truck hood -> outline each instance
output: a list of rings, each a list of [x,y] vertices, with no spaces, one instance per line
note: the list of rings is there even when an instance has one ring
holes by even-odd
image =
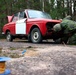
[[[37,21],[41,22],[39,21],[45,22],[49,22],[60,23],[62,21],[60,20],[49,19],[39,18],[35,18],[33,19],[29,19],[29,23],[30,21],[34,21],[39,22]]]

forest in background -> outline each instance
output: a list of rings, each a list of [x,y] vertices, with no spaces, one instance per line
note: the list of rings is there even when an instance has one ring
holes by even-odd
[[[19,10],[28,9],[33,9],[37,10],[44,11],[50,14],[53,19],[63,19],[65,16],[70,15],[72,16],[73,20],[75,20],[76,22],[76,0],[0,0],[0,33],[1,33],[3,25],[6,23],[7,23],[7,15],[11,15],[15,13],[21,11]]]

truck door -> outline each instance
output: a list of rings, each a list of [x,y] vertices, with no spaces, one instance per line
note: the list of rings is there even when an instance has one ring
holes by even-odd
[[[25,14],[24,12],[19,12],[19,18],[17,22],[16,20],[15,31],[16,29],[16,34],[26,34],[26,20],[25,16],[24,18]]]
[[[18,13],[14,14],[14,15],[11,22],[9,24],[9,28],[11,32],[11,34],[15,34],[15,29],[16,21],[18,21],[18,14],[20,13]]]

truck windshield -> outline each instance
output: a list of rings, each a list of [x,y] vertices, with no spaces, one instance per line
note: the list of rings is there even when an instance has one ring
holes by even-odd
[[[28,10],[28,14],[29,18],[41,18],[52,19],[50,15],[44,12],[40,11],[32,10]]]

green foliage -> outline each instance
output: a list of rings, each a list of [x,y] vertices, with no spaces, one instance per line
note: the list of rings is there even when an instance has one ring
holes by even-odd
[[[57,6],[55,7],[54,8],[52,4],[52,11],[50,12],[53,18],[56,19],[61,19],[65,17],[65,13],[67,13],[67,9],[68,8],[64,7],[64,3],[61,2],[64,0],[60,1],[57,1]],[[53,2],[54,2],[54,1],[53,0]]]
[[[2,48],[0,46],[0,53],[2,53]]]
[[[45,2],[45,7],[44,8],[45,12],[51,13],[50,12],[51,4],[46,1]]]

